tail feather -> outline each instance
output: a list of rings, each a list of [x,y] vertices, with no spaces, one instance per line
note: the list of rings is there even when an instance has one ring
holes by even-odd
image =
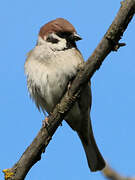
[[[92,135],[91,133],[87,141],[84,138],[81,133],[78,133],[79,136],[81,140],[82,144],[84,148],[88,163],[89,167],[91,171],[95,171],[102,170],[105,166],[105,162],[97,146],[92,132]]]

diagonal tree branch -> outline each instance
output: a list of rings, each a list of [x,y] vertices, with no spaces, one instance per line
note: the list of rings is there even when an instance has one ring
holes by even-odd
[[[122,176],[110,167],[109,167],[108,163],[105,168],[103,169],[105,170],[102,170],[103,175],[108,179],[113,180],[135,180],[135,177],[126,177]]]
[[[135,0],[126,0],[122,2],[121,1],[121,6],[119,11],[112,24],[109,28],[107,32],[93,53],[85,64],[80,70],[73,82],[71,87],[68,91],[64,96],[61,101],[55,108],[52,114],[49,116],[48,121],[49,125],[46,127],[42,127],[38,133],[36,137],[31,144],[26,150],[23,154],[20,159],[12,168],[3,170],[5,177],[6,180],[23,180],[32,166],[38,161],[41,159],[41,155],[44,151],[56,130],[61,123],[65,116],[72,107],[74,103],[77,99],[79,95],[81,90],[83,89],[83,85],[87,82],[88,82],[95,72],[101,65],[106,56],[112,51],[117,51],[119,47],[120,47],[126,44],[120,43],[119,42],[122,36],[133,16],[135,12]]]

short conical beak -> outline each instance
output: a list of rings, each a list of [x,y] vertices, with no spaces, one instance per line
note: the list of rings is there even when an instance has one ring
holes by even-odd
[[[81,40],[83,39],[79,36],[81,35],[78,35],[75,31],[70,37],[70,39],[76,41]]]

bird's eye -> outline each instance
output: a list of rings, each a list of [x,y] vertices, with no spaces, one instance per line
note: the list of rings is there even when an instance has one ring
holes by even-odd
[[[57,32],[57,35],[62,38],[67,38],[73,33],[69,32]]]
[[[59,41],[59,40],[51,36],[48,36],[46,40],[47,41],[53,43],[58,43]]]

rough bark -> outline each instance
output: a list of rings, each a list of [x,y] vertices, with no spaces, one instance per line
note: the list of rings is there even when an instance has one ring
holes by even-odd
[[[101,41],[93,53],[77,75],[72,84],[71,87],[62,99],[60,103],[56,106],[52,114],[49,116],[48,121],[49,125],[41,128],[36,137],[31,144],[26,150],[23,154],[19,160],[12,168],[3,170],[3,171],[5,175],[5,179],[12,180],[23,180],[32,166],[38,161],[41,159],[41,155],[44,151],[56,130],[61,123],[64,118],[64,117],[71,108],[78,97],[80,92],[82,89],[84,84],[92,77],[95,72],[101,65],[106,56],[112,51],[116,51],[120,48],[118,47],[125,45],[125,44],[119,42],[122,36],[133,16],[135,12],[135,0],[126,0],[122,2],[121,1],[121,6],[113,22],[106,33]]]

